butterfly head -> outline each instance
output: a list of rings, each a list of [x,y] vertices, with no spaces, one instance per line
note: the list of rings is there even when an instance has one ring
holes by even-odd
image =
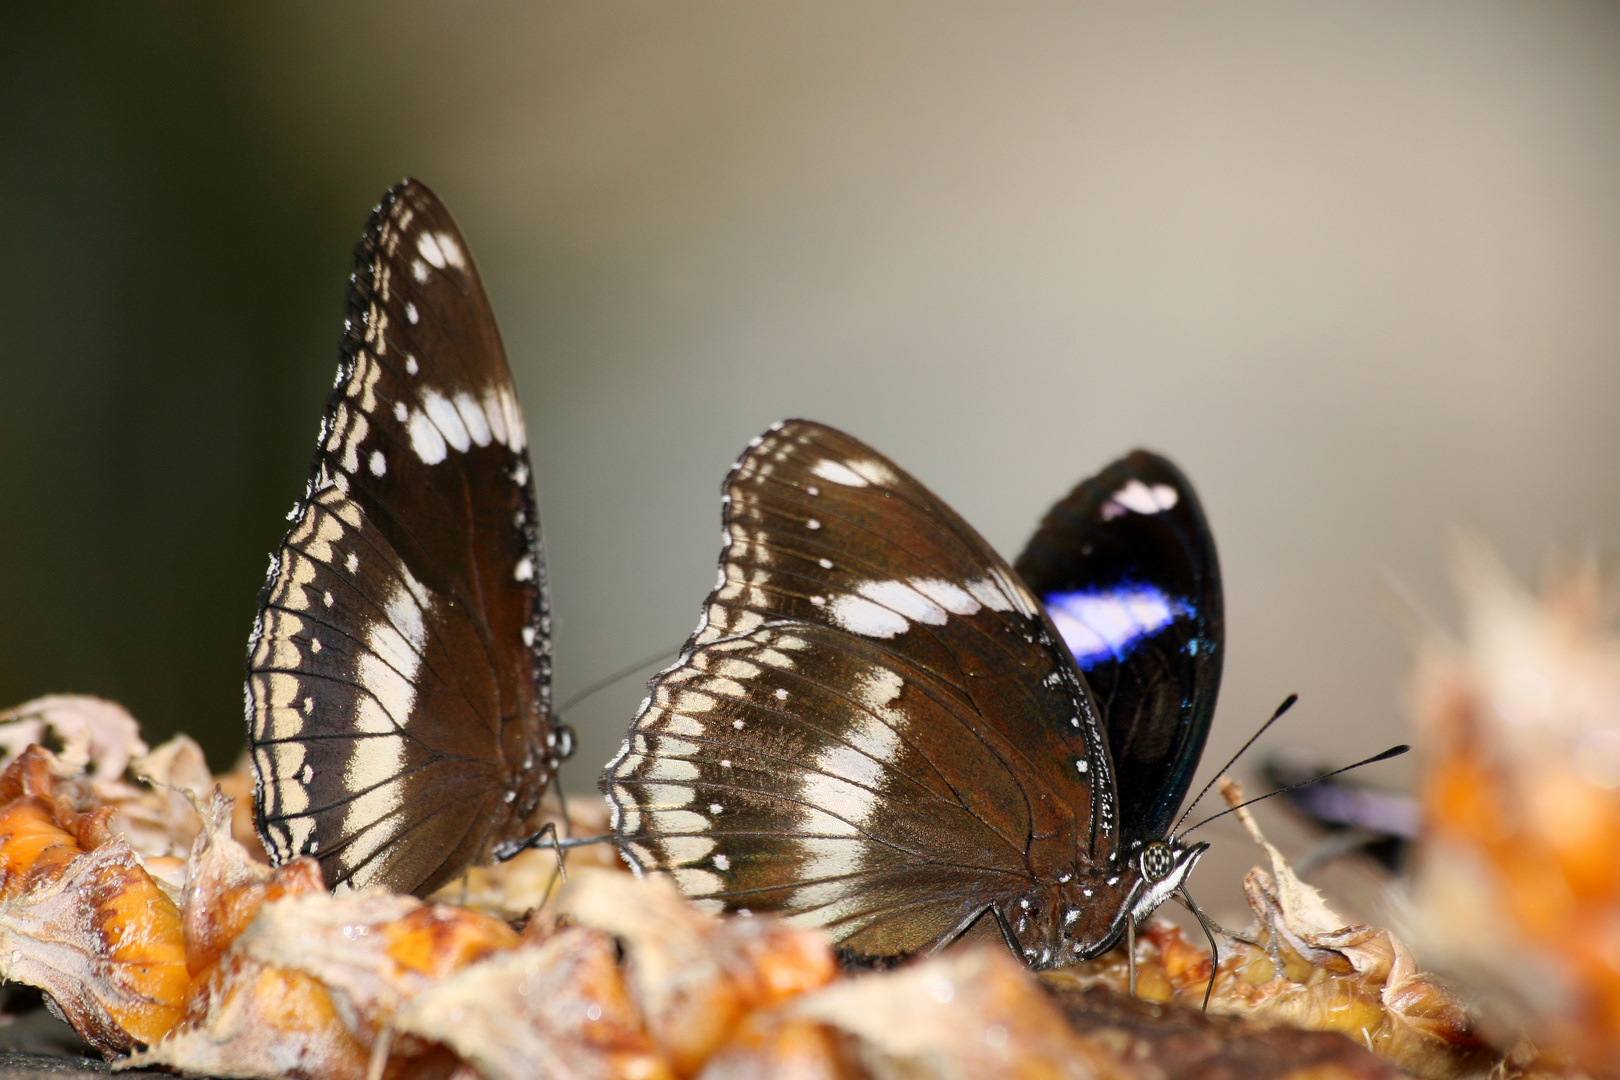
[[[1059,876],[1057,881],[1011,902],[1001,913],[1008,941],[1031,967],[1042,969],[1090,960],[1114,947],[1124,935],[1127,919],[1139,922],[1155,910],[1178,889],[1209,845],[1203,843],[1185,845],[1171,838],[1142,844],[1118,861],[1104,867],[1079,868]]]
[[[1173,838],[1148,842],[1134,852],[1131,861],[1140,886],[1128,904],[1131,917],[1139,921],[1151,914],[1180,887],[1209,845],[1203,842],[1186,845]]]

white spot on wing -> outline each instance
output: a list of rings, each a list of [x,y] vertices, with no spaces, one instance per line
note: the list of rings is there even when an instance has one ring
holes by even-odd
[[[903,692],[904,680],[898,673],[886,668],[874,668],[861,673],[855,684],[856,696],[866,707],[884,715],[886,708]],[[892,749],[897,743],[897,736],[894,741],[889,743],[880,754]]]
[[[689,760],[674,758],[659,758],[653,760],[647,771],[646,775],[649,780],[669,782],[679,782],[699,779],[700,771],[697,765]]]
[[[811,470],[815,475],[842,485],[856,487],[867,487],[868,481],[845,464],[824,458],[816,463]]]
[[[842,595],[833,600],[830,613],[836,622],[847,630],[866,636],[888,638],[905,632],[911,622],[943,626],[950,614],[971,615],[980,610],[982,601],[988,598],[995,602],[982,604],[1002,611],[1012,607],[998,589],[972,586],[966,589],[938,578],[919,578],[908,580],[869,581],[858,584],[856,596]]]
[[[1112,502],[1128,510],[1142,514],[1153,514],[1173,509],[1178,501],[1178,493],[1174,487],[1164,484],[1147,485],[1134,477],[1112,496]],[[1105,518],[1109,516],[1105,509],[1104,514]]]
[[[894,486],[898,481],[897,476],[886,466],[875,460],[852,460],[847,463],[848,467],[866,479],[869,483],[880,486]]]
[[[421,396],[424,411],[443,435],[444,441],[461,453],[467,451],[471,444],[471,437],[456,408],[450,401],[434,390],[426,389]]]
[[[443,269],[446,264],[446,259],[435,234],[430,232],[424,232],[418,238],[418,250],[426,261],[436,268]]]
[[[874,602],[862,596],[845,594],[836,597],[828,608],[829,615],[840,626],[849,631],[863,636],[887,639],[905,632],[910,626],[906,619],[889,608]]]
[[[1013,609],[1012,603],[995,581],[987,578],[978,578],[967,583],[966,589],[971,596],[985,607],[997,612],[1006,612]]]
[[[510,439],[506,424],[506,415],[502,405],[501,396],[496,387],[486,387],[482,397],[482,410],[488,423],[493,439],[503,445],[510,445]]]
[[[863,582],[858,587],[859,593],[866,598],[889,608],[910,620],[931,625],[943,625],[948,619],[946,610],[906,582],[897,580]]]
[[[950,613],[965,616],[974,614],[980,610],[981,605],[973,596],[956,584],[938,578],[925,578],[911,580],[911,586]]]
[[[370,470],[374,476],[380,477],[384,475],[386,471],[386,461],[382,452],[378,450],[372,453],[370,457],[369,466]]]
[[[413,451],[424,464],[433,465],[444,461],[447,456],[447,444],[440,430],[426,414],[420,411],[412,411],[407,427]]]
[[[354,680],[368,695],[353,712],[353,724],[357,733],[384,737],[354,740],[344,771],[344,783],[350,792],[376,788],[348,803],[341,832],[356,836],[399,807],[401,787],[393,782],[405,765],[406,742],[397,729],[408,721],[416,698],[416,681],[426,640],[425,590],[407,573],[405,580],[394,582],[383,602],[383,617],[368,622],[364,649],[359,655]]]
[[[491,425],[483,407],[468,393],[464,391],[457,394],[454,400],[455,407],[473,442],[479,446],[488,446],[492,437]]]
[[[502,386],[494,391],[495,404],[491,405],[488,401],[489,394],[486,392],[486,412],[492,417],[499,411],[501,418],[501,423],[506,433],[505,443],[512,451],[522,451],[526,445],[526,430],[521,410],[515,397],[509,387]],[[492,429],[496,429],[497,423],[492,418],[491,422]]]
[[[441,232],[437,234],[437,241],[446,263],[461,269],[465,269],[465,257],[457,240],[451,233]]]
[[[719,876],[709,871],[689,866],[681,866],[672,868],[671,872],[681,890],[688,896],[701,896],[720,891],[723,883]],[[667,851],[670,846],[667,842],[664,846]]]

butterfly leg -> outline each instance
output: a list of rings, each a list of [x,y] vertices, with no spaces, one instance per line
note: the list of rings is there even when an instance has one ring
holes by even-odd
[[[1205,933],[1211,948],[1211,973],[1204,997],[1202,1009],[1206,1012],[1211,998],[1219,962],[1218,945],[1210,922],[1195,902],[1183,884],[1179,889],[1178,899],[1183,900],[1184,905],[1194,914]]]
[[[1010,951],[1021,960],[1023,959],[1022,949],[1017,940],[1010,923],[999,907],[992,906],[990,909],[994,914],[997,924]]]
[[[611,833],[587,837],[558,838],[555,823],[549,823],[534,834],[524,839],[496,846],[493,854],[497,861],[504,862],[530,848],[562,850],[615,841],[616,835]]]
[[[550,846],[554,853],[557,867],[557,874],[563,883],[567,882],[565,857],[562,843],[558,836],[556,822],[547,822],[535,836],[533,846],[538,847],[544,846],[539,842],[549,831],[552,843]],[[547,894],[550,891],[548,883]]]
[[[1018,946],[1010,928],[999,909],[995,905],[991,904],[973,911],[948,932],[940,936],[926,951],[930,954],[938,952],[962,940],[971,934],[977,939],[980,935],[975,929],[987,914],[992,915],[1001,934],[1009,948],[1016,955],[1020,955]],[[986,937],[988,933],[987,927],[985,931]]]
[[[1135,950],[1136,946],[1135,919],[1127,917],[1126,922],[1126,932],[1128,985],[1129,995],[1134,998],[1137,996],[1137,976]]]

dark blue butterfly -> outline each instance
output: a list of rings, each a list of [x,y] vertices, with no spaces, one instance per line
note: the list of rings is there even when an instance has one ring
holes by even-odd
[[[1014,566],[1043,602],[1081,669],[1103,715],[1119,793],[1122,828],[1140,840],[1165,836],[1184,798],[1207,738],[1219,688],[1224,647],[1223,594],[1214,543],[1194,489],[1177,467],[1161,455],[1138,449],[1085,481],[1052,508]]]

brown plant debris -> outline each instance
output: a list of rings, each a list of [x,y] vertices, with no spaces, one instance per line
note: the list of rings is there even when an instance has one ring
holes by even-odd
[[[612,936],[580,926],[566,926],[550,932],[527,933],[517,947],[460,970],[424,990],[403,1007],[394,1020],[399,1030],[429,1042],[443,1043],[490,1080],[522,1080],[533,1076],[628,1078],[671,1080],[675,1074],[648,1034],[626,984]]]
[[[666,880],[632,878],[606,847],[573,852],[565,885],[554,852],[538,850],[473,874],[427,901],[377,890],[328,894],[315,861],[300,858],[272,870],[243,838],[245,773],[212,780],[194,743],[181,737],[148,752],[123,710],[99,700],[58,696],[0,715],[0,746],[15,755],[0,777],[0,974],[41,988],[84,1037],[125,1068],[156,1065],[209,1076],[333,1080],[687,1080],[766,1076],[805,1080],[946,1080],[952,1078],[1167,1080],[1354,1078],[1467,1075],[1494,1068],[1502,1078],[1567,1076],[1552,1055],[1520,1041],[1506,1058],[1484,1045],[1455,993],[1418,969],[1402,941],[1383,928],[1346,925],[1255,831],[1269,864],[1244,880],[1255,924],[1223,949],[1209,1016],[1198,1010],[1211,970],[1209,956],[1166,922],[1144,926],[1137,945],[1139,1000],[1125,996],[1124,952],[1038,978],[998,947],[960,947],[883,972],[839,973],[825,936],[762,917],[717,917],[694,908]],[[575,835],[601,832],[600,807],[584,804],[567,824]],[[19,740],[50,737],[62,755]]]
[[[1244,892],[1256,919],[1250,929],[1224,946],[1210,999],[1210,1012],[1316,1031],[1342,1033],[1413,1075],[1438,1078],[1465,1077],[1489,1068],[1501,1055],[1481,1040],[1465,1005],[1447,985],[1418,969],[1410,951],[1389,929],[1347,924],[1311,886],[1299,880],[1279,851],[1266,841],[1246,809],[1237,815],[1267,856],[1271,869],[1254,868],[1244,879]],[[1148,925],[1138,939],[1138,994],[1146,999],[1199,1006],[1209,985],[1209,954],[1189,942],[1175,926],[1161,920]],[[1122,948],[1088,964],[1050,974],[1051,983],[1076,989],[1101,985],[1123,993],[1129,980]],[[1243,800],[1240,786],[1224,780],[1221,793],[1233,807]]]
[[[26,748],[0,775],[0,977],[41,988],[84,1039],[109,1055],[158,1038],[176,1021],[188,977],[179,914],[123,838],[109,834],[110,806],[80,815],[57,786],[58,759],[38,745]]]
[[[750,1018],[733,1043],[714,1058],[700,1076],[705,1080],[740,1080],[745,1077],[796,1076],[857,1079],[903,1077],[919,1080],[966,1080],[979,1077],[1006,1077],[1021,1080],[1136,1080],[1147,1075],[1129,1067],[1110,1049],[1090,1044],[1072,1031],[1062,1012],[1023,965],[1004,950],[980,947],[949,951],[894,970],[841,980],[824,990]]]
[[[1086,1044],[1106,1050],[1119,1060],[1131,1063],[1137,1076],[1183,1080],[1303,1080],[1320,1077],[1390,1080],[1403,1074],[1388,1062],[1337,1033],[1297,1028],[1281,1022],[1260,1023],[1251,1018],[1205,1013],[1193,1005],[1161,1003],[1128,996],[1104,986],[1081,987],[1055,987],[1055,994],[1073,1030]]]
[[[664,878],[635,879],[626,875],[598,871],[579,875],[559,900],[561,917],[616,937],[623,945],[630,993],[644,1019],[650,1035],[680,1073],[689,1075],[706,1059],[746,1013],[821,986],[833,978],[836,968],[827,940],[818,932],[794,930],[775,920],[745,917],[721,919],[697,910]]]

